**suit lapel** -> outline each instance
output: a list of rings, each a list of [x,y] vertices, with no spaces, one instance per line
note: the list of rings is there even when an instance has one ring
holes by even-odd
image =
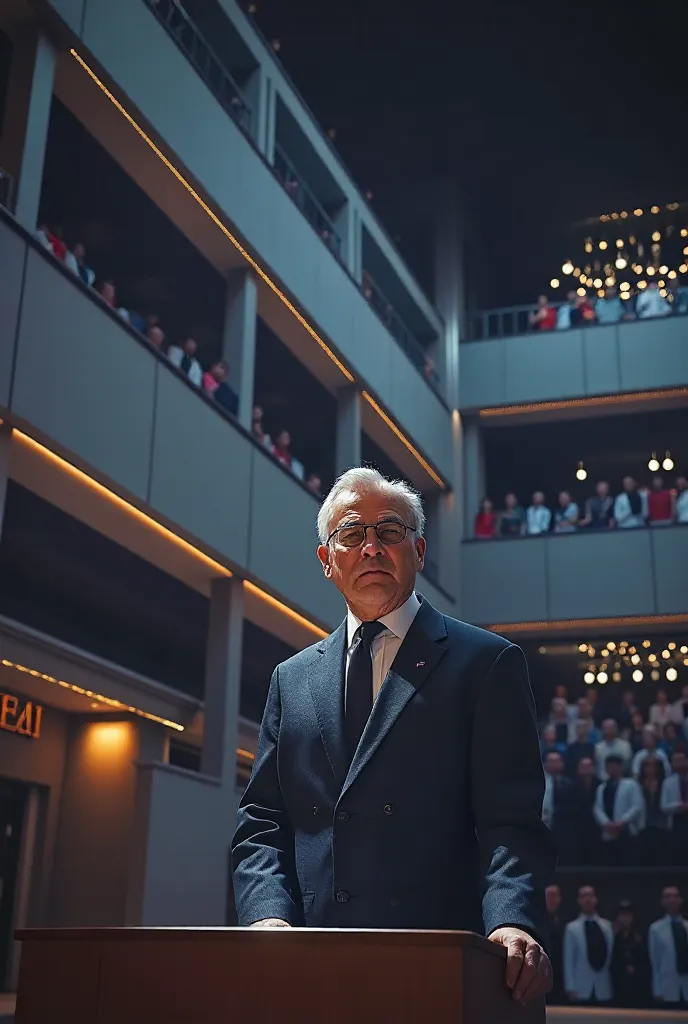
[[[381,688],[344,783],[342,794],[350,787],[370,760],[411,698],[419,691],[446,652],[446,648],[440,643],[448,636],[443,616],[426,601],[422,601],[421,606],[398,652]]]
[[[341,789],[347,772],[347,760],[343,724],[343,680],[346,640],[346,619],[338,628],[317,647],[318,655],[308,666],[308,682],[314,705],[320,733],[332,770]]]

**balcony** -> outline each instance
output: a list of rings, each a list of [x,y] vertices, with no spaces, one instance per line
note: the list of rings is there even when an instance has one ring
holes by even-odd
[[[682,388],[688,384],[688,316],[670,316],[662,318],[623,322],[613,325],[516,335],[463,344],[460,353],[460,409],[467,411],[640,392],[656,389]]]
[[[463,617],[476,624],[498,626],[506,630],[509,624],[556,622],[605,618],[686,615],[688,594],[684,567],[688,564],[688,527],[678,525],[666,528],[622,530],[490,541],[469,541],[462,544],[461,581],[461,608]]]
[[[342,240],[336,229],[333,221],[306,182],[303,176],[299,174],[282,148],[276,142],[274,165],[275,171],[285,190],[326,245],[337,258],[341,260],[342,248]]]

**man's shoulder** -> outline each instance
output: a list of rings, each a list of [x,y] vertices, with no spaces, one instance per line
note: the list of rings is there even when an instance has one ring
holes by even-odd
[[[278,664],[277,669],[280,675],[287,675],[294,671],[301,671],[309,664],[319,657],[319,650],[324,642],[330,638],[328,637],[317,641]]]
[[[495,657],[508,648],[514,646],[510,641],[498,634],[444,614],[443,615],[450,642],[463,645],[469,644],[484,652],[492,652]]]

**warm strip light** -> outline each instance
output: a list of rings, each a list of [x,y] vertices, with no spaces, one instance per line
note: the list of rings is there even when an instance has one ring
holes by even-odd
[[[520,632],[524,633],[576,629],[588,629],[593,627],[608,628],[621,628],[635,626],[649,626],[658,625],[681,624],[688,622],[688,614],[675,614],[673,615],[639,616],[543,621],[492,624],[485,627],[491,631],[499,633],[512,632]]]
[[[635,392],[631,393],[536,403],[509,406],[484,408],[479,411],[480,417],[508,416],[541,411],[610,405],[611,404],[627,404],[640,401],[650,401],[678,397],[688,397],[688,388],[676,388],[655,391]]]
[[[61,470],[149,528],[157,532],[167,541],[182,549],[185,553],[202,562],[217,575],[229,577],[233,574],[228,569],[157,521],[46,447],[15,428],[13,432],[13,439],[55,465]]]
[[[255,761],[255,756],[252,752],[242,748],[237,748],[236,753],[239,756],[252,761]]]
[[[361,391],[362,396],[371,406],[380,417],[402,442],[426,471],[431,478],[438,484],[441,489],[445,489],[446,485],[425,459],[404,435],[390,418],[366,391]]]
[[[266,603],[270,605],[281,613],[290,618],[299,625],[307,629],[319,639],[325,639],[329,634],[301,615],[248,580],[244,580],[243,586],[248,591],[257,596]]]
[[[56,685],[75,693],[87,697],[92,701],[100,703],[116,710],[126,711],[137,716],[157,723],[180,732],[184,731],[184,726],[172,721],[127,705],[120,701],[91,691],[69,682],[61,680],[39,671],[2,658],[2,666],[6,667]]]
[[[350,372],[275,283],[271,279],[191,185],[108,89],[73,47],[70,53],[104,94],[167,168],[182,185],[212,221],[245,259],[262,280],[283,303],[334,363],[349,382],[354,382],[354,377]]]

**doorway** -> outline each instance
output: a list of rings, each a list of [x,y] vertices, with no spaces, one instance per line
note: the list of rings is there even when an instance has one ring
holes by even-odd
[[[0,991],[4,991],[13,943],[12,939],[15,899],[23,827],[28,787],[16,781],[2,778],[0,782]]]

